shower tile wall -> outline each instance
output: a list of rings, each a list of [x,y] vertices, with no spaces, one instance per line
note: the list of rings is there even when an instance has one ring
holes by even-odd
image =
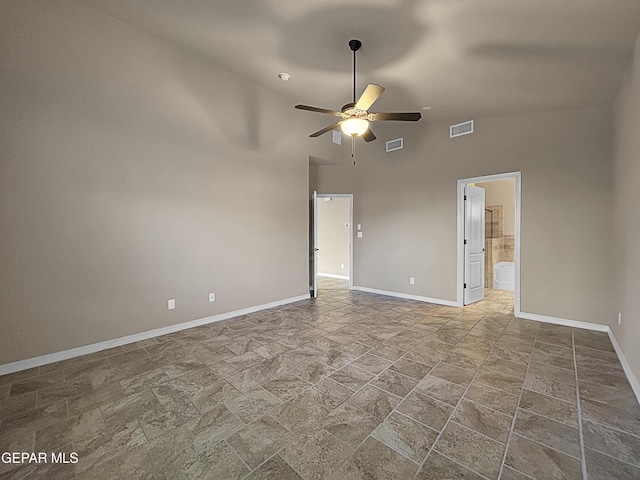
[[[485,206],[485,238],[501,238],[503,235],[503,224],[504,214],[502,205]]]
[[[493,268],[496,263],[504,261],[514,261],[514,235],[503,235],[503,226],[504,214],[502,205],[486,206],[485,217],[485,288],[493,288],[494,279]]]
[[[503,240],[502,261],[506,261],[511,262],[515,261],[514,251],[515,245],[515,235],[504,235],[502,239]]]

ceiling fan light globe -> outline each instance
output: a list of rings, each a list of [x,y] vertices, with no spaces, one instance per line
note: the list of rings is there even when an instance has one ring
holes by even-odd
[[[369,127],[369,123],[366,119],[356,118],[351,118],[341,123],[341,127],[342,131],[347,135],[354,137],[358,137],[362,135],[366,132]]]

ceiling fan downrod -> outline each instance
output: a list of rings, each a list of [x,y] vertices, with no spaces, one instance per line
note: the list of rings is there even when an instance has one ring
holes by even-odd
[[[349,40],[349,46],[353,53],[353,103],[356,104],[356,53],[362,45],[362,42],[356,39]]]
[[[356,99],[357,86],[356,81],[356,52],[362,47],[362,42],[356,39],[351,39],[348,44],[353,54],[353,102],[344,105],[340,111],[299,104],[294,108],[335,116],[342,119],[308,136],[313,138],[339,128],[347,135],[354,137],[363,138],[366,143],[377,139],[370,128],[370,122],[377,121],[418,121],[421,117],[420,112],[404,113],[380,112],[370,112],[369,109],[385,90],[380,84],[368,84],[363,93]],[[354,140],[352,140],[352,156],[353,152]]]

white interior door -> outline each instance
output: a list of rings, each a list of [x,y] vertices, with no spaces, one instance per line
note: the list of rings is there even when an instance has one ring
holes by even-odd
[[[318,248],[318,223],[317,202],[318,196],[317,191],[314,191],[312,196],[311,203],[312,236],[310,258],[310,270],[311,276],[310,293],[312,298],[316,298],[318,291],[317,275],[318,271],[318,260],[317,256]]]
[[[484,291],[485,219],[485,190],[479,187],[466,185],[464,193],[465,210],[464,233],[464,306],[484,299]]]

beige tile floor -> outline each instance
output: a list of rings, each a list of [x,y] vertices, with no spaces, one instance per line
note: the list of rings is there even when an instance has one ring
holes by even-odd
[[[485,301],[465,308],[452,308],[346,290],[342,281],[323,279],[319,298],[261,312],[26,371],[0,377],[0,452],[76,452],[78,463],[20,465],[0,463],[0,479],[236,479],[497,479],[609,479],[640,478],[640,409],[606,334],[514,319],[512,293],[489,290]]]

